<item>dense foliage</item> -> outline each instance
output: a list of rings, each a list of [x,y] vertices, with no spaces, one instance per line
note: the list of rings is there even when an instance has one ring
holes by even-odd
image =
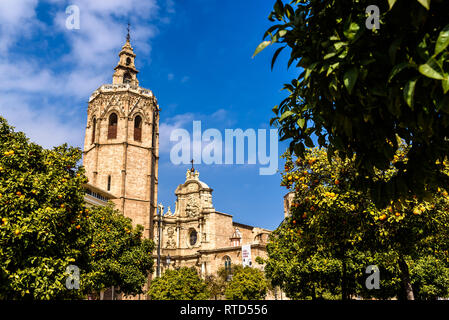
[[[47,299],[77,296],[79,291],[70,291],[65,287],[66,271],[67,265],[87,260],[87,244],[89,229],[84,204],[82,184],[87,182],[82,169],[77,164],[81,156],[81,150],[64,145],[51,150],[46,150],[36,144],[30,143],[23,133],[13,131],[3,118],[0,118],[0,280],[0,297],[9,299],[22,298]],[[79,267],[84,267],[86,263],[81,263]]]
[[[209,298],[209,295],[205,281],[200,278],[195,268],[182,267],[178,269],[167,269],[162,276],[152,280],[148,293],[151,300],[205,300]]]
[[[115,210],[112,205],[104,207],[97,207],[90,209],[89,216],[89,220],[92,232],[89,239],[89,256],[87,272],[81,273],[81,277],[87,279],[82,283],[85,292],[98,292],[106,288],[113,286],[118,289],[117,291],[127,295],[133,295],[143,293],[142,288],[147,282],[148,275],[152,270],[154,261],[152,253],[154,248],[154,244],[150,239],[142,239],[143,227],[139,225],[133,228],[131,219],[123,216],[119,211]]]
[[[291,298],[349,298],[354,295],[383,298],[394,297],[412,299],[414,291],[417,298],[423,299],[447,296],[447,272],[449,267],[448,242],[449,218],[449,199],[447,190],[439,189],[423,202],[415,196],[392,201],[386,209],[378,209],[368,195],[355,189],[357,171],[354,159],[343,160],[335,156],[330,162],[325,149],[306,149],[303,159],[293,160],[288,153],[282,184],[294,192],[294,198],[290,210],[290,215],[271,236],[267,249],[269,256],[265,270],[275,286],[279,285]],[[380,268],[381,286],[380,290],[368,290],[365,286],[365,269],[370,265],[376,265]],[[376,170],[376,179],[386,181],[395,175],[396,168],[392,165],[385,171]],[[407,162],[408,147],[401,142],[393,161]],[[445,161],[443,167],[447,174],[449,164]]]
[[[267,291],[267,282],[265,278],[264,272],[258,269],[249,267],[239,268],[233,271],[233,275],[231,280],[226,287],[225,292],[226,299],[233,300],[260,300],[265,298]]]
[[[119,286],[122,292],[129,294],[141,292],[141,288],[146,282],[147,273],[152,267],[153,261],[151,256],[153,245],[151,241],[141,239],[142,233],[141,227],[133,228],[130,221],[111,207],[93,208],[85,208],[83,184],[87,182],[83,169],[78,164],[81,158],[81,150],[64,145],[51,150],[47,150],[29,141],[22,132],[15,132],[4,119],[0,117],[0,299],[49,299],[82,298],[87,294],[112,286]],[[68,265],[76,265],[80,271],[80,288],[71,290],[66,287],[66,281],[70,275],[66,271]]]
[[[223,298],[227,282],[226,283],[226,278],[223,278],[217,275],[210,275],[206,276],[205,282],[207,286],[207,291],[209,292],[210,298],[211,299],[216,300],[220,300]]]
[[[291,49],[288,65],[292,64],[298,68],[298,76],[283,87],[289,92],[289,96],[273,109],[277,116],[272,121],[279,127],[281,140],[290,140],[290,150],[300,157],[304,157],[305,147],[314,147],[312,138],[318,137],[318,145],[327,147],[331,158],[336,155],[343,159],[356,157],[357,190],[371,190],[373,199],[377,206],[385,208],[391,199],[414,195],[420,198],[435,192],[436,188],[449,185],[449,176],[441,170],[442,163],[449,154],[449,29],[447,16],[449,1],[438,0],[294,0],[287,3],[277,0],[269,17],[275,24],[266,31],[265,36],[271,38],[258,45],[255,55],[270,44],[281,44],[273,56],[273,63],[284,47]],[[395,176],[387,181],[375,179],[375,169],[386,170],[400,147],[396,141],[397,135],[411,146],[407,153],[407,162],[397,161]],[[373,16],[367,15],[367,7],[376,5],[380,11],[379,29],[372,27]]]

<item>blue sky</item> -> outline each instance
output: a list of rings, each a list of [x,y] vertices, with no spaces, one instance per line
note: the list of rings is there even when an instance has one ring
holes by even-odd
[[[118,53],[125,40],[127,20],[131,21],[131,41],[137,56],[136,65],[140,72],[138,76],[141,86],[153,90],[162,109],[160,123],[161,148],[159,171],[159,202],[174,208],[174,191],[178,185],[184,182],[187,165],[173,165],[170,161],[169,152],[172,145],[169,140],[171,130],[182,127],[192,132],[192,120],[202,121],[203,130],[216,127],[224,136],[224,129],[268,129],[273,107],[284,98],[285,93],[280,91],[284,82],[289,82],[296,71],[286,69],[287,51],[280,56],[274,70],[269,69],[274,48],[267,49],[253,59],[251,57],[265,30],[271,25],[267,18],[275,0],[160,0],[70,0],[1,0],[0,5],[0,114],[19,130],[23,131],[34,141],[48,148],[64,143],[82,147],[86,122],[87,101],[91,93],[102,84],[111,83],[113,71],[118,61]],[[213,200],[216,210],[231,214],[237,222],[273,229],[277,227],[283,217],[283,196],[286,189],[280,187],[280,175],[259,176],[259,165],[202,165],[196,165],[201,179],[214,189]],[[80,8],[80,30],[68,30],[64,24],[67,18],[66,7],[73,4]],[[279,144],[279,156],[285,150],[286,144]],[[279,161],[279,169],[283,169],[283,162]]]

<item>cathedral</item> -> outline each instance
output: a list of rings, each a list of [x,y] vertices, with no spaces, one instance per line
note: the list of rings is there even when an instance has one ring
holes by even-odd
[[[156,248],[154,253],[155,265],[155,273],[149,278],[162,274],[165,269],[187,266],[194,267],[203,278],[216,272],[222,267],[234,264],[242,264],[242,247],[249,249],[251,259],[248,264],[253,267],[262,268],[255,260],[257,256],[266,257],[266,242],[271,231],[235,222],[230,214],[217,211],[214,207],[212,199],[212,189],[199,179],[199,172],[192,168],[187,170],[185,181],[176,188],[175,193],[177,198],[173,213],[170,208],[157,203],[158,184],[159,138],[159,105],[152,91],[139,86],[134,52],[128,35],[127,39],[119,54],[119,60],[112,78],[112,84],[103,84],[89,97],[83,155],[83,162],[88,180],[85,199],[88,205],[103,205],[110,201],[114,202],[117,209],[132,220],[134,225],[139,224],[144,226],[144,236],[154,239]]]
[[[253,267],[263,268],[254,260],[258,256],[266,258],[266,244],[270,231],[265,229],[234,222],[231,215],[217,211],[213,205],[211,188],[199,179],[199,172],[192,167],[186,174],[185,182],[177,187],[175,191],[176,198],[175,209],[172,213],[170,207],[164,215],[163,207],[159,208],[162,214],[153,216],[153,221],[160,220],[160,224],[154,223],[153,233],[155,243],[161,243],[163,259],[169,257],[169,263],[164,263],[162,268],[179,267],[196,267],[202,276],[214,274],[222,267],[233,264],[242,264],[242,245],[249,245],[251,249],[251,260],[248,264]]]

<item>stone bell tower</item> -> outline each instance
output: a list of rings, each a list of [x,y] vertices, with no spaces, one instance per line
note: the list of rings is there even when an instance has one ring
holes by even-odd
[[[137,77],[138,71],[135,66],[135,55],[132,48],[128,31],[127,39],[119,54],[119,62],[115,68],[112,84],[104,84],[93,93],[89,100],[87,114],[87,124],[85,135],[83,164],[90,184],[106,191],[115,196],[114,202],[117,208],[126,216],[132,219],[134,225],[139,224],[144,226],[144,237],[151,237],[152,218],[156,213],[158,177],[159,141],[159,107],[152,91],[140,87]]]

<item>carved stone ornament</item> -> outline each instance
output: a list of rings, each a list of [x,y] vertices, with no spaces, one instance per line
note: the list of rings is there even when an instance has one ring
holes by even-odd
[[[166,248],[171,248],[175,249],[176,247],[176,242],[174,238],[174,231],[173,227],[170,227],[167,229],[168,239],[166,243]]]
[[[185,210],[188,217],[195,217],[199,215],[200,208],[198,200],[194,195],[190,195],[188,198],[186,208]]]
[[[191,192],[199,190],[198,189],[198,185],[196,183],[192,183],[188,185],[187,190],[187,191]]]

